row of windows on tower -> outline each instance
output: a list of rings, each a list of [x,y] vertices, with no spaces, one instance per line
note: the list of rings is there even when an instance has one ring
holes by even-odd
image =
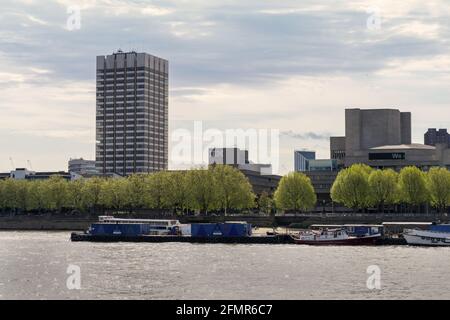
[[[144,70],[160,74],[167,75],[167,73],[160,71],[157,69],[152,68],[143,66],[140,66],[138,67],[116,68],[109,68],[97,69],[97,72],[100,73],[120,72],[128,71],[126,72],[135,71],[142,71]]]

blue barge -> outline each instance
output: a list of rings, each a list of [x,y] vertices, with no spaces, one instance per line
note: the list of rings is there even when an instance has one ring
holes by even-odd
[[[245,222],[201,223],[182,224],[177,220],[131,219],[120,219],[109,216],[101,216],[98,223],[93,223],[89,229],[83,233],[75,232],[71,234],[71,241],[77,242],[81,241],[100,242],[149,242],[153,243],[168,242],[209,243],[262,244],[291,244],[295,243],[292,236],[288,234],[260,235],[252,235],[252,225]],[[364,226],[360,228],[355,225],[348,225],[349,229],[354,233],[363,234],[378,231],[378,226]],[[375,244],[384,245],[388,244],[397,245],[405,244],[403,239],[382,238]],[[320,226],[316,225],[312,228]]]
[[[128,241],[151,242],[168,242],[172,241],[183,242],[210,242],[238,243],[254,242],[256,243],[277,242],[281,241],[279,236],[264,236],[252,237],[252,225],[245,222],[202,223],[182,224],[177,220],[132,219],[121,219],[110,216],[99,216],[99,223],[93,223],[86,233],[72,233],[71,241]]]

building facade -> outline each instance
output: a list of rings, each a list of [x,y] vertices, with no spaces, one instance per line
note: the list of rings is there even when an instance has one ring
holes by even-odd
[[[97,57],[96,69],[97,73],[96,130],[96,167],[100,174],[116,174],[124,176],[135,173],[146,173],[168,169],[168,61],[145,53],[119,51],[111,55]]]
[[[436,128],[431,128],[425,133],[424,137],[424,141],[425,145],[435,146],[438,144],[446,144],[450,149],[450,134],[449,134],[447,129],[441,129],[437,130]]]
[[[331,159],[317,159],[315,160],[309,160],[308,167],[309,165],[308,171],[316,172],[319,171],[338,171],[337,160]]]
[[[450,147],[445,141],[445,130],[430,129],[425,135],[427,144],[412,143],[412,137],[411,112],[401,112],[396,109],[371,109],[367,110],[357,109],[345,109],[345,136],[330,137],[330,156],[333,163],[324,162],[311,168],[311,160],[309,171],[305,172],[311,179],[319,200],[319,206],[322,202],[328,206],[331,202],[330,191],[339,170],[357,163],[365,164],[375,168],[389,168],[398,171],[407,166],[415,166],[425,171],[437,166],[450,168]]]
[[[316,153],[315,151],[295,150],[294,153],[294,171],[301,172],[309,171],[309,161],[311,160],[315,160],[316,158]]]
[[[367,151],[375,147],[394,145],[407,145],[411,144],[411,113],[407,112],[401,112],[396,109],[369,109],[365,110],[359,109],[345,109],[345,166],[349,166],[355,163],[363,163],[367,162]]]
[[[48,179],[53,176],[58,176],[64,178],[62,179],[71,180],[71,175],[67,172],[62,171],[48,172],[37,172],[30,170],[26,168],[17,168],[7,173],[0,173],[0,179],[8,179],[8,178],[16,180],[44,180]]]
[[[252,187],[254,193],[259,196],[264,192],[270,195],[273,195],[277,188],[280,181],[282,177],[278,175],[264,174],[260,172],[253,170],[240,169],[240,170],[248,180]]]
[[[338,168],[340,168],[344,167],[345,163],[346,150],[345,149],[345,137],[330,137],[330,157],[332,160],[336,160],[336,161]]]
[[[70,173],[85,174],[94,174],[98,173],[97,169],[96,168],[96,161],[94,160],[86,160],[82,158],[78,158],[80,159],[70,159],[68,163],[68,172]]]
[[[236,147],[231,148],[213,148],[209,149],[209,155],[208,162],[210,165],[219,164],[224,164],[233,166],[237,168],[242,171],[252,171],[260,173],[262,175],[272,175],[272,164],[262,164],[251,162],[249,159],[249,154],[248,150],[242,150]]]
[[[338,174],[338,171],[331,171],[325,170],[327,171],[311,171],[305,172],[305,175],[309,177],[316,193],[317,197],[317,206],[322,206],[331,207],[332,205],[331,194],[330,196],[332,186]]]
[[[234,165],[249,164],[248,154],[248,150],[242,150],[238,148],[234,147],[235,148],[213,148],[209,149],[209,164],[223,164]]]

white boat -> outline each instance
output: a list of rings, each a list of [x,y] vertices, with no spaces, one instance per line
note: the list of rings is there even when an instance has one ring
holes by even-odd
[[[450,246],[450,225],[431,225],[428,230],[406,229],[404,230],[403,235],[404,238],[409,245],[432,246]]]
[[[144,224],[148,225],[148,235],[168,235],[178,231],[179,230],[190,233],[190,228],[188,229],[181,224],[180,224],[179,220],[147,219],[136,219],[120,218],[116,218],[113,216],[99,216],[99,224]],[[115,235],[120,235],[123,233],[119,230],[112,233]]]
[[[343,229],[323,229],[321,230],[312,230],[304,232],[300,232],[297,236],[291,236],[296,244],[317,245],[373,245],[377,244],[377,240],[382,236],[379,234],[359,236],[351,236]]]

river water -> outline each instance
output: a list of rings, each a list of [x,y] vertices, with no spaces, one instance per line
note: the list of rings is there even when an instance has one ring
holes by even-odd
[[[369,247],[316,247],[293,245],[236,245],[169,243],[106,243],[70,242],[68,232],[9,232],[0,232],[0,299],[426,299],[450,299],[450,248],[425,248],[401,246]],[[372,275],[372,279],[379,279],[380,289],[369,289],[367,283],[369,266],[374,266],[380,273]]]

